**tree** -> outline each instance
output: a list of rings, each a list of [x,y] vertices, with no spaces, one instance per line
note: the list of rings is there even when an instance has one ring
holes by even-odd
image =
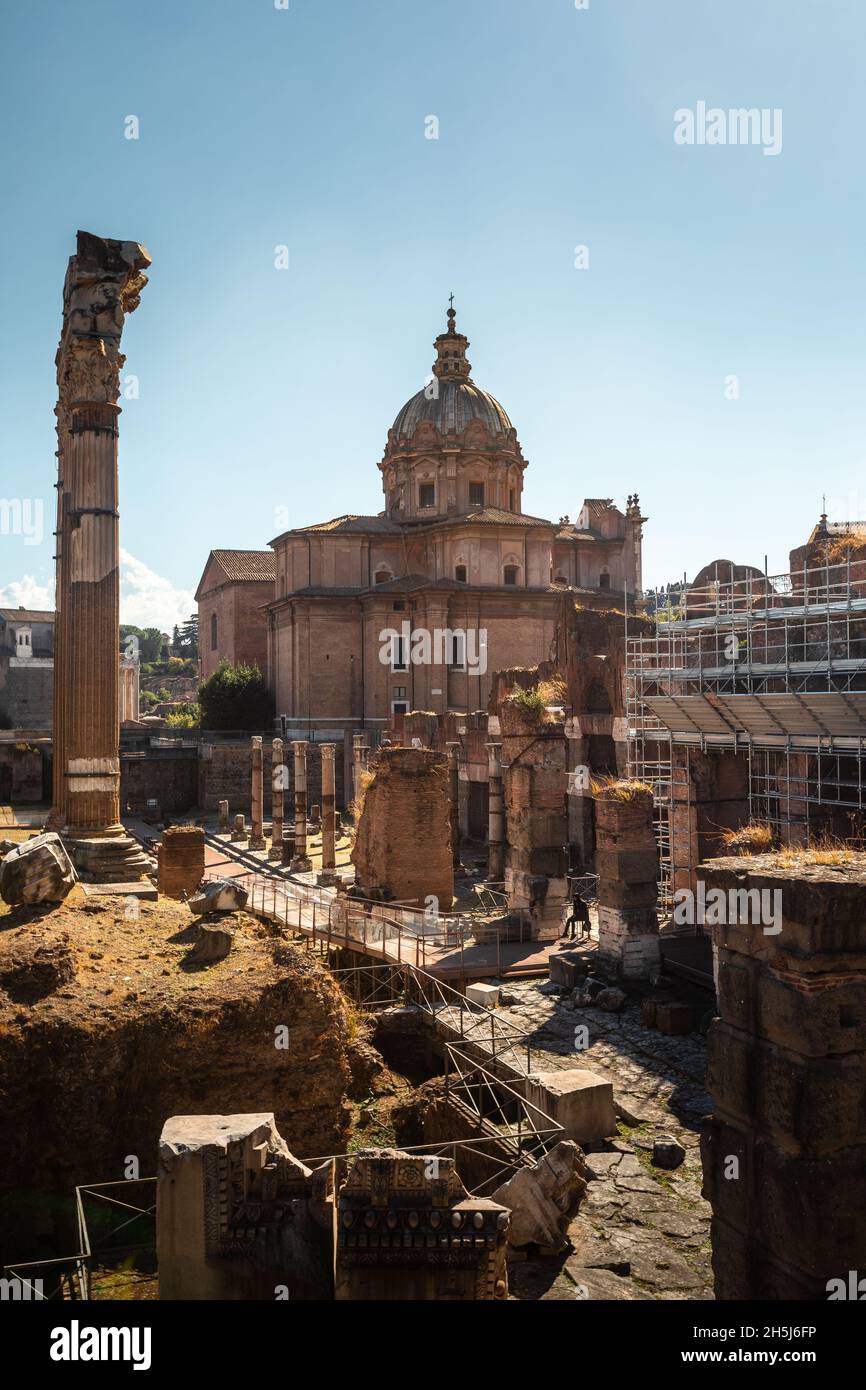
[[[198,624],[197,613],[192,613],[179,630],[178,645],[177,650],[178,654],[188,659],[198,660],[199,651]]]
[[[271,727],[274,715],[274,702],[259,667],[232,664],[224,660],[212,675],[199,686],[198,697],[201,713],[201,728],[217,730],[265,730]]]

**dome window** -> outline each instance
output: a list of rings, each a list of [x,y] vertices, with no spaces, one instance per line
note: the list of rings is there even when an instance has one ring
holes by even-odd
[[[469,482],[469,502],[471,506],[484,506],[484,482]]]
[[[599,576],[599,587],[602,589],[610,589],[610,575],[608,571],[604,569]]]
[[[419,486],[419,508],[431,508],[435,506],[435,483],[421,483]]]
[[[505,585],[516,586],[518,582],[518,566],[511,564],[504,566],[503,581]]]
[[[465,564],[459,564],[455,566],[455,580],[459,582],[466,583],[467,581],[467,568]]]

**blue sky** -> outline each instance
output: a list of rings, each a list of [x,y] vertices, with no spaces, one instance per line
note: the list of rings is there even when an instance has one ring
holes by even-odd
[[[65,266],[77,228],[145,242],[153,257],[151,281],[125,331],[126,371],[139,377],[139,399],[123,402],[120,457],[124,619],[167,623],[186,611],[211,546],[263,547],[279,530],[347,512],[382,508],[378,463],[392,417],[427,376],[451,289],[477,381],[505,404],[529,460],[523,506],[535,515],[575,515],[584,496],[639,494],[646,514],[645,582],[661,584],[720,556],[782,570],[817,518],[823,492],[838,520],[866,517],[862,83],[866,14],[862,0],[593,0],[581,11],[569,0],[292,0],[285,11],[269,0],[2,0],[0,7],[0,304],[0,389],[4,401],[0,497],[44,500],[46,538],[0,534],[0,601],[44,602],[52,584],[55,358]],[[770,157],[755,145],[676,145],[674,111],[698,105],[782,109],[782,152]],[[274,269],[276,245],[289,246],[289,270]],[[140,139],[124,138],[126,116],[138,116]],[[575,269],[575,246],[589,247],[589,269]],[[439,118],[439,139],[425,139],[427,116]]]

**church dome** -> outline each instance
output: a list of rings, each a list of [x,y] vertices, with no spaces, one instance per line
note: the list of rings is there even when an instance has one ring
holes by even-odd
[[[471,366],[465,355],[470,340],[456,330],[455,321],[456,315],[453,307],[448,310],[448,329],[436,338],[437,360],[433,367],[433,377],[428,385],[412,397],[399,412],[393,424],[393,436],[398,439],[410,439],[420,421],[431,421],[442,434],[462,434],[471,420],[482,420],[491,435],[510,432],[512,425],[503,407],[494,397],[474,384],[470,376]]]

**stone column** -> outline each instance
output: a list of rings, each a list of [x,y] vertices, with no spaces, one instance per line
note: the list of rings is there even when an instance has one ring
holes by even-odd
[[[317,881],[322,885],[331,886],[336,882],[335,833],[335,745],[324,743],[321,747],[322,825],[322,870]]]
[[[603,787],[594,796],[596,819],[596,859],[599,933],[598,954],[599,968],[625,979],[646,979],[660,968],[657,902],[658,853],[653,827],[653,797],[650,789],[642,790],[627,783],[612,783]]]
[[[705,1195],[713,1205],[712,1256],[717,1300],[862,1299],[866,1220],[866,1111],[863,1104],[866,1059],[866,875],[859,864],[781,866],[774,855],[710,860],[698,867],[698,905],[711,928],[718,959],[718,1016],[709,1028],[707,1087],[715,1102],[715,1113],[704,1122],[701,1142]]]
[[[283,845],[284,795],[287,779],[284,758],[284,747],[282,739],[276,738],[272,744],[272,836],[269,859],[282,861]]]
[[[251,827],[248,848],[252,850],[261,850],[265,848],[265,842],[263,834],[263,769],[262,740],[261,736],[252,736],[251,741]]]
[[[308,872],[312,866],[307,853],[307,792],[306,759],[307,740],[292,740],[294,759],[295,844],[295,851],[291,866],[294,871]]]
[[[448,761],[452,859],[455,870],[461,866],[459,847],[459,758],[461,746],[459,742],[447,742],[446,746]]]
[[[503,789],[501,759],[501,745],[497,743],[487,743],[489,761],[488,832],[489,847],[488,879],[492,882],[502,882],[504,875],[504,820]]]
[[[120,717],[118,484],[117,451],[120,375],[125,359],[119,348],[125,315],[137,307],[150,257],[140,244],[107,240],[79,231],[76,255],[70,259],[64,290],[64,316],[57,365],[60,454],[56,587],[60,606],[59,633],[60,655],[54,671],[56,802],[51,821],[62,824],[73,858],[84,876],[107,881],[138,879],[155,867],[123,829],[119,819],[119,727]]]
[[[357,799],[361,778],[361,773],[366,769],[369,752],[365,734],[361,733],[353,736],[353,798]]]

